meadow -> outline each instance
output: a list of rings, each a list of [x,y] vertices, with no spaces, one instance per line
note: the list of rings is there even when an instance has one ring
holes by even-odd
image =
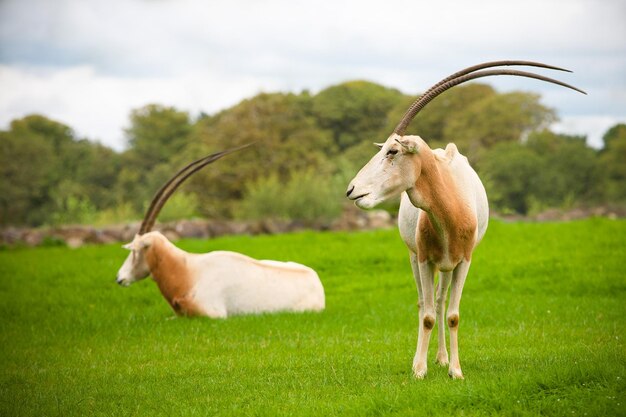
[[[431,339],[428,376],[418,381],[410,373],[417,335],[417,297],[406,251],[395,229],[353,233],[308,232],[283,235],[178,241],[179,246],[189,251],[235,250],[260,259],[294,260],[316,268],[324,284],[328,307],[320,314],[282,314],[236,317],[223,320],[176,318],[150,279],[125,289],[115,285],[115,275],[127,253],[117,245],[68,248],[5,249],[0,251],[0,416],[110,416],[275,415],[558,416],[626,416],[626,352],[624,348],[626,305],[626,220],[593,219],[564,223],[506,223],[492,221],[484,241],[476,251],[461,303],[460,352],[465,381],[450,380],[446,368],[435,366],[436,336]]]

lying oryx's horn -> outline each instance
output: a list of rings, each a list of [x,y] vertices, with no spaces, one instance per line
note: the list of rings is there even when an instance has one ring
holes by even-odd
[[[538,67],[563,71],[572,72],[566,69],[545,64],[529,61],[493,61],[466,68],[445,78],[428,89],[423,95],[413,102],[400,121],[393,132],[403,137],[409,124],[417,114],[431,101],[441,93],[459,84],[475,79],[488,76],[507,75],[521,76],[541,80],[563,86],[587,95],[587,93],[575,87],[560,81],[547,77],[532,73],[509,69],[502,69],[479,71],[483,69],[500,66],[522,65]]]
[[[213,154],[197,160],[189,164],[180,170],[161,187],[154,196],[145,215],[138,233],[140,235],[144,234],[150,231],[154,225],[156,218],[164,205],[169,198],[174,192],[186,179],[199,170],[226,155],[253,145],[247,144],[242,146],[234,148]]]

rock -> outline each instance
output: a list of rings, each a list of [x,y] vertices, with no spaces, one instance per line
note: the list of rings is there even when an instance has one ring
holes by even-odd
[[[562,219],[563,216],[561,211],[557,209],[548,209],[534,216],[534,220],[542,222],[547,221],[553,221]]]
[[[77,248],[83,246],[85,242],[84,241],[80,236],[68,236],[65,240],[66,245],[71,248]]]
[[[389,228],[394,226],[394,221],[390,213],[384,210],[374,210],[367,213],[368,224],[368,228],[374,229]]]
[[[238,235],[250,234],[249,231],[249,224],[245,222],[228,222],[228,226],[230,230],[229,234]]]
[[[24,231],[13,227],[9,227],[0,231],[0,244],[13,245],[21,241],[23,241],[23,237]]]
[[[121,242],[119,235],[109,230],[96,230],[95,237],[95,242],[91,242],[89,243],[105,244],[109,244],[117,242]]]
[[[177,240],[182,237],[195,238],[208,238],[226,235],[255,235],[264,233],[271,234],[285,233],[307,229],[320,230],[339,230],[346,231],[395,227],[396,217],[384,210],[363,211],[352,205],[347,205],[339,218],[331,222],[325,221],[306,222],[297,220],[291,221],[268,219],[257,221],[247,221],[203,220],[197,219],[180,221],[156,225],[155,229],[160,231],[171,240]],[[0,244],[10,245],[23,244],[30,246],[62,244],[66,244],[71,247],[79,247],[85,244],[109,244],[117,242],[127,243],[132,241],[140,226],[139,221],[127,224],[95,228],[90,226],[72,225],[48,229],[34,229],[11,227],[0,229]],[[530,218],[519,215],[499,215],[492,212],[492,217],[508,221],[551,221],[574,220],[591,217],[604,217],[614,219],[626,217],[626,206],[599,206],[591,208],[576,208],[566,211],[555,209],[547,210]]]
[[[128,242],[126,230],[127,226],[123,225],[116,226],[109,226],[103,229],[97,231],[97,234],[100,239],[100,243],[124,242]]]
[[[182,220],[175,223],[174,229],[181,237],[190,238],[209,238],[209,229],[206,221],[198,220]]]
[[[287,231],[289,227],[289,222],[284,220],[274,219],[266,219],[261,221],[261,225],[262,229],[265,233],[272,234],[276,234],[283,233]]]
[[[161,232],[168,240],[173,241],[179,240],[181,237],[174,229],[168,228]]]
[[[230,234],[231,230],[230,226],[227,222],[215,220],[210,220],[207,226],[210,237],[217,237]]]
[[[38,230],[27,230],[22,236],[22,240],[26,245],[31,246],[37,246],[41,244],[43,242],[44,238],[44,234],[42,231]]]

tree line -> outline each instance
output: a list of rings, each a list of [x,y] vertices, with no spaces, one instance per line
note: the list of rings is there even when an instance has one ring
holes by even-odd
[[[256,146],[228,157],[198,173],[173,196],[160,216],[162,220],[193,217],[254,219],[272,217],[312,222],[336,218],[346,203],[344,194],[347,183],[376,150],[370,143],[384,141],[415,97],[371,82],[353,81],[329,87],[318,93],[262,93],[218,113],[192,119],[187,112],[167,106],[153,104],[131,111],[129,127],[125,131],[128,146],[122,153],[76,135],[70,127],[41,115],[31,115],[12,121],[7,131],[0,131],[0,225],[36,226],[75,223],[116,223],[140,218],[153,194],[166,179],[188,162],[213,152],[252,142]],[[626,125],[619,124],[606,131],[602,150],[587,147],[585,137],[557,134],[548,129],[557,118],[555,111],[541,104],[539,95],[525,92],[499,93],[489,85],[476,83],[454,88],[431,103],[413,122],[408,132],[418,134],[434,148],[454,142],[478,172],[486,186],[492,210],[504,213],[528,214],[549,208],[604,204],[626,204]]]

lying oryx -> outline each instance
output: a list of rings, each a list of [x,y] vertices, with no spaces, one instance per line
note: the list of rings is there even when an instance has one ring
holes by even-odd
[[[214,318],[225,318],[231,315],[284,311],[322,311],[325,306],[325,296],[322,284],[317,274],[313,269],[297,263],[262,260],[256,260],[238,253],[225,251],[216,251],[205,254],[190,254],[176,247],[160,232],[150,231],[160,210],[171,195],[182,182],[195,172],[225,155],[243,147],[214,154],[189,164],[168,181],[155,195],[141,225],[139,232],[131,243],[123,246],[131,252],[117,274],[117,283],[124,286],[152,275],[162,294],[178,315],[195,316],[208,316]]]
[[[442,92],[464,82],[481,77],[497,75],[516,75],[547,81],[584,93],[583,91],[562,82],[531,73],[508,69],[482,70],[486,68],[507,65],[524,65],[562,70],[556,67],[528,61],[498,61],[476,65],[449,76],[432,87],[411,105],[391,135],[384,143],[378,144],[380,150],[357,174],[348,187],[347,196],[362,208],[369,208],[402,194],[398,221],[401,236],[409,250],[411,265],[418,290],[419,326],[417,347],[413,363],[413,372],[416,377],[423,378],[427,371],[427,355],[430,335],[437,319],[439,320],[438,335],[439,343],[436,361],[442,365],[449,365],[449,375],[453,378],[463,378],[458,353],[459,305],[464,284],[470,265],[473,251],[486,232],[489,213],[486,192],[478,176],[454,144],[449,144],[445,150],[439,149],[432,150],[421,137],[405,135],[407,126],[419,111]],[[444,318],[449,328],[451,357],[449,362],[445,343]],[[434,277],[438,271],[440,276],[435,302]],[[451,289],[447,317],[444,310],[449,285]]]

